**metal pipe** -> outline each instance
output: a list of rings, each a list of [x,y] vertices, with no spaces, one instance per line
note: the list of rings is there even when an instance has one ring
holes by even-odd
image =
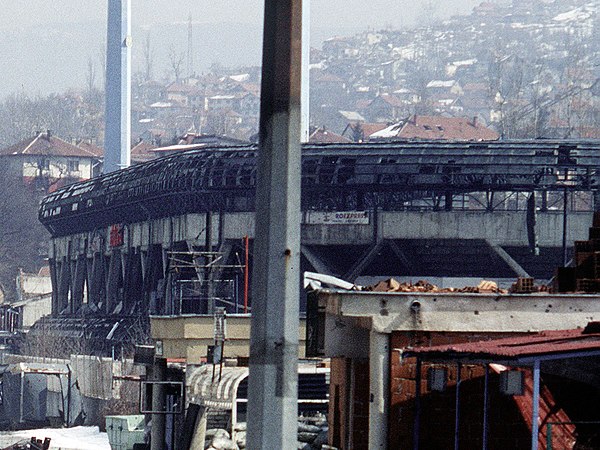
[[[538,450],[538,440],[539,426],[538,422],[539,414],[539,402],[540,380],[540,360],[538,359],[534,361],[533,370],[533,384],[532,407],[532,425],[531,448],[533,450]]]
[[[459,450],[459,442],[460,432],[459,428],[460,424],[460,395],[461,373],[462,365],[459,361],[457,364],[456,390],[455,399],[455,425],[454,448],[455,450]]]
[[[205,250],[207,253],[204,259],[205,267],[203,271],[203,279],[204,285],[203,289],[206,299],[206,305],[202,306],[201,312],[204,313],[213,314],[215,310],[214,297],[210,288],[211,282],[211,268],[210,264],[212,260],[210,256],[209,256],[212,251],[213,235],[213,214],[211,211],[207,211],[205,215]]]
[[[568,192],[566,188],[564,189],[563,206],[563,233],[562,238],[563,260],[563,267],[566,267],[568,262],[567,239],[567,218],[568,196]]]
[[[249,288],[249,237],[247,234],[244,238],[245,255],[244,276],[244,313],[248,313]]]
[[[489,379],[489,365],[485,364],[484,388],[483,411],[483,427],[482,446],[482,450],[487,450],[488,446],[488,401]]]
[[[310,84],[309,80],[310,72],[310,50],[311,46],[310,39],[310,1],[305,1],[302,6],[302,65],[301,88],[302,92],[301,109],[301,142],[309,142],[310,130]]]
[[[256,216],[253,268],[253,297],[250,348],[247,448],[252,449],[289,449],[297,447],[297,385],[300,262],[300,192],[301,160],[300,149],[302,17],[302,0],[265,0],[263,54],[256,195]]]
[[[421,370],[422,364],[421,360],[418,356],[416,359],[416,370],[415,403],[414,425],[413,430],[413,450],[419,450],[420,430],[421,401]]]

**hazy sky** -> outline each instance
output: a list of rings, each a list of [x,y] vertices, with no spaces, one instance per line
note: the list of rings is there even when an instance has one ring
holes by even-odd
[[[0,0],[0,60],[6,63],[0,69],[0,99],[9,94],[17,92],[46,95],[53,92],[63,92],[70,88],[80,88],[85,85],[90,61],[96,65],[96,73],[100,69],[106,35],[107,0]],[[162,79],[169,75],[169,56],[172,48],[183,53],[187,48],[187,23],[190,13],[194,22],[194,71],[202,73],[216,62],[226,66],[259,65],[260,61],[263,0],[132,0],[133,44],[133,71],[141,70],[143,62],[142,44],[147,36],[151,36],[155,79]],[[414,25],[428,17],[427,4],[433,4],[439,18],[455,14],[467,14],[482,0],[311,0],[311,45],[319,47],[323,40],[338,35],[348,35],[368,29],[389,26],[396,28]],[[100,83],[99,75],[95,83]]]
[[[261,21],[263,4],[262,0],[132,0],[133,16],[138,25],[147,25],[186,20],[191,11],[195,21],[206,22],[242,22],[257,23]],[[430,0],[311,0],[312,21],[316,27],[322,27],[333,24],[351,27],[360,26],[379,26],[387,24],[400,26],[413,22]],[[0,0],[0,27],[13,28],[48,23],[80,22],[105,20],[107,0]],[[468,13],[480,0],[432,0],[431,2],[441,15]]]

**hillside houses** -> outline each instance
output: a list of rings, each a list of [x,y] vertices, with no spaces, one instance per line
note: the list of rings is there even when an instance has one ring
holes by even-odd
[[[100,172],[101,149],[89,143],[85,143],[81,146],[66,141],[54,135],[51,130],[44,132],[38,132],[30,137],[5,148],[0,149],[0,162],[7,175],[21,178],[25,185],[36,191],[51,192],[66,184],[91,178]]]
[[[313,125],[324,126],[342,133],[336,111],[351,111],[364,117],[366,121],[384,123],[395,122],[414,113],[454,117],[477,117],[479,121],[499,131],[502,137],[564,137],[568,127],[570,137],[578,137],[579,131],[595,129],[593,118],[599,108],[598,93],[592,88],[600,76],[599,65],[600,54],[596,44],[600,31],[600,2],[580,0],[515,2],[511,5],[499,2],[484,2],[477,6],[469,16],[457,16],[438,24],[411,30],[383,30],[366,32],[355,36],[331,38],[323,43],[322,51],[312,53],[311,64],[319,69],[311,71],[311,112]],[[572,126],[554,128],[553,124],[567,123]]]
[[[338,134],[347,133],[347,127],[356,123],[390,125],[413,115],[470,118],[476,117],[480,123],[499,132],[501,138],[564,137],[595,137],[596,119],[600,114],[599,88],[600,54],[596,43],[600,33],[600,0],[533,1],[521,2],[483,2],[474,8],[470,15],[453,17],[443,22],[408,30],[371,30],[351,36],[331,37],[310,52],[310,104],[311,126]],[[256,67],[231,69],[215,66],[213,72],[172,82],[144,81],[135,86],[134,138],[150,136],[161,139],[160,146],[171,143],[186,132],[226,135],[236,139],[247,140],[257,133],[260,102],[260,70]]]
[[[134,140],[141,139],[153,141],[160,140],[159,144],[172,143],[180,136],[189,132],[226,134],[236,138],[246,140],[256,132],[260,105],[259,88],[256,69],[251,68],[247,73],[219,77],[214,74],[209,74],[195,78],[183,79],[168,83],[162,83],[155,81],[145,81],[134,87],[134,96],[135,104],[132,127]]]

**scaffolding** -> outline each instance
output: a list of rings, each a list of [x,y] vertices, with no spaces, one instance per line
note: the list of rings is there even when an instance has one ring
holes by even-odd
[[[189,250],[187,251],[171,251],[167,252],[170,273],[173,278],[173,304],[176,314],[213,314],[217,308],[225,308],[227,312],[236,313],[248,312],[245,298],[240,300],[240,283],[244,282],[247,275],[247,264],[227,264],[228,253],[220,251],[214,252]]]

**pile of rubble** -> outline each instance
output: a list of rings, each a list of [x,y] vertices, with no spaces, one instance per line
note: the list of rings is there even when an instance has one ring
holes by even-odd
[[[300,417],[298,423],[298,437],[297,450],[320,450],[327,444],[328,432],[328,427],[325,415],[319,414],[318,415],[307,417]],[[235,435],[233,439],[229,433],[223,429],[210,429],[206,431],[206,440],[207,444],[205,449],[210,450],[241,450],[246,448],[246,423],[241,422],[236,424],[235,428]]]
[[[377,292],[403,292],[448,293],[494,293],[505,294],[509,292],[504,289],[500,289],[495,282],[483,280],[477,286],[458,288],[441,288],[424,280],[420,280],[415,283],[405,282],[399,282],[393,278],[380,282],[372,286],[365,287],[363,290]]]

